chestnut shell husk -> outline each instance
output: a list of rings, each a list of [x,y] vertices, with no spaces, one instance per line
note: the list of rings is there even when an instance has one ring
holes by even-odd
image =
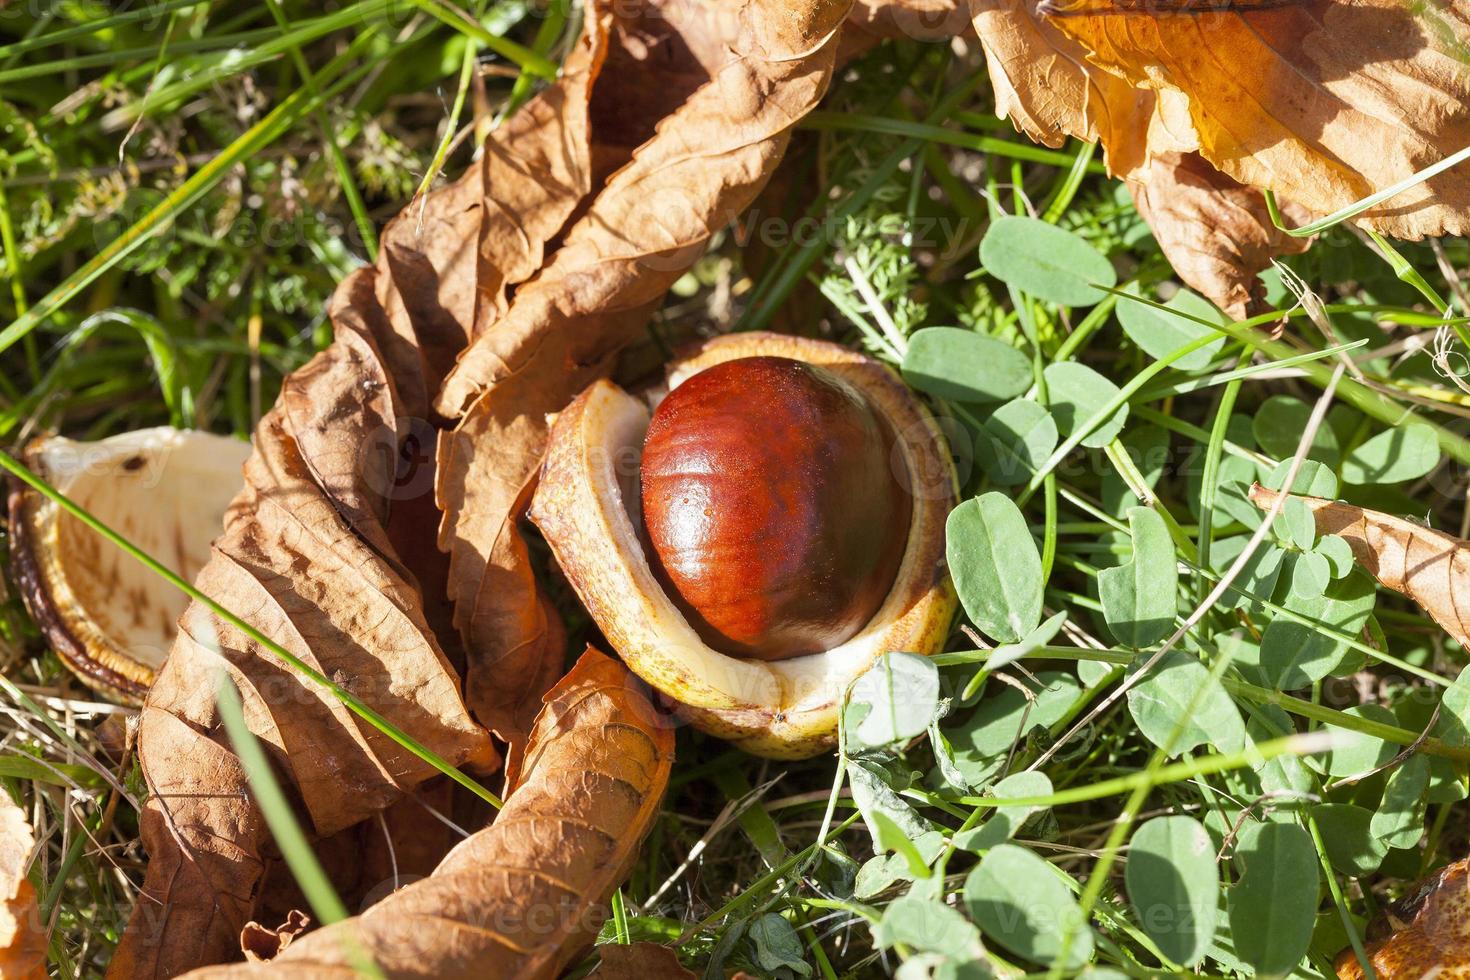
[[[89,687],[115,702],[140,705],[171,644],[187,598],[25,483],[11,479],[8,494],[11,572],[26,608],[63,664]],[[167,426],[128,432],[90,443],[50,435],[31,441],[22,457],[36,475],[191,580],[207,558],[227,507],[243,484],[241,468],[251,448],[247,442],[206,432],[175,429]]]
[[[930,655],[943,648],[957,604],[945,563],[944,524],[957,499],[956,478],[948,446],[935,420],[892,370],[858,352],[829,342],[766,333],[728,334],[701,344],[668,365],[669,390],[706,368],[731,360],[760,356],[786,357],[825,368],[857,389],[893,430],[912,502],[909,531],[897,576],[874,617],[851,638],[826,651],[774,661],[737,658],[709,648],[657,582],[638,532],[638,462],[651,411],[646,404],[605,379],[588,387],[554,420],[543,469],[530,511],[567,578],[606,638],[636,675],[683,706],[680,713],[699,729],[729,740],[755,755],[796,759],[818,754],[835,744],[839,707],[849,686],[884,653],[898,651]]]

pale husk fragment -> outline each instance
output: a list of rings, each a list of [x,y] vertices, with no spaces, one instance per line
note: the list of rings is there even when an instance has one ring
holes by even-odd
[[[1385,587],[1411,598],[1464,647],[1470,650],[1470,542],[1399,517],[1317,497],[1291,495],[1304,501],[1312,510],[1319,534],[1339,535],[1348,542],[1357,561]],[[1259,507],[1267,509],[1280,494],[1257,484],[1250,489],[1250,498]]]
[[[16,480],[9,496],[11,573],[29,612],[62,662],[86,684],[113,699],[132,704],[140,703],[173,641],[188,598],[43,495]],[[206,432],[157,427],[122,433],[97,441],[80,441],[54,435],[32,440],[23,459],[34,474],[148,553],[159,557],[185,579],[192,580],[206,562],[226,508],[243,483],[241,468],[250,447],[243,441]]]
[[[27,875],[35,847],[34,834],[24,811],[14,803],[6,791],[0,788],[0,978],[7,980],[44,980],[47,976],[47,928],[41,918],[35,891]]]
[[[747,660],[722,654],[705,644],[657,583],[641,544],[635,516],[638,457],[649,416],[647,407],[606,380],[593,384],[557,418],[531,516],[549,543],[564,573],[612,646],[636,674],[674,700],[697,727],[730,740],[751,753],[780,758],[803,758],[834,745],[839,707],[848,686],[883,653],[897,650],[925,654],[936,652],[945,641],[956,604],[944,561],[943,524],[955,501],[954,475],[941,433],[907,388],[890,370],[850,348],[826,342],[773,334],[742,333],[711,340],[670,364],[670,387],[716,363],[756,355],[784,356],[823,366],[854,386],[894,429],[903,485],[914,496],[908,543],[892,589],[872,621],[849,640],[827,652],[776,661]]]
[[[657,814],[673,761],[674,733],[667,719],[656,713],[634,678],[616,661],[591,648],[548,695],[531,731],[521,776],[492,825],[460,843],[429,877],[400,889],[360,915],[297,938],[269,963],[211,968],[190,974],[194,979],[236,977],[349,978],[364,958],[373,961],[386,977],[485,978],[532,980],[555,977],[593,938],[608,913],[607,900],[629,871]]]
[[[675,59],[655,104],[672,105],[669,113],[593,193],[540,273],[517,290],[504,314],[466,350],[438,396],[438,411],[459,423],[440,439],[437,498],[444,513],[439,542],[451,555],[450,587],[469,658],[467,693],[477,715],[512,744],[522,738],[539,692],[558,672],[562,653],[554,618],[541,600],[519,524],[545,450],[548,415],[561,410],[585,385],[609,372],[620,349],[638,337],[667,289],[702,254],[711,236],[748,206],[779,162],[794,124],[822,98],[835,65],[835,33],[847,11],[847,2],[748,0],[721,11],[676,3],[622,4],[613,26],[614,46],[652,45],[640,92],[660,77],[660,65]],[[629,130],[654,121],[638,117],[637,102],[608,111],[602,131],[594,117],[593,140],[602,167]],[[507,684],[506,675],[530,680]]]

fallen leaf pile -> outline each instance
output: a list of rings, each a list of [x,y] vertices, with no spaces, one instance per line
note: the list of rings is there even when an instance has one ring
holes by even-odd
[[[366,957],[392,977],[555,977],[580,950],[590,945],[607,913],[606,903],[635,860],[639,846],[653,824],[672,765],[674,731],[653,709],[625,666],[591,648],[548,695],[528,739],[524,766],[497,820],[453,849],[431,876],[395,892],[359,916],[310,933],[291,943],[268,963],[215,967],[189,974],[194,978],[270,976],[287,977],[355,976],[354,965]]]
[[[703,6],[651,2],[594,5],[566,73],[493,134],[479,167],[405,211],[384,230],[379,261],[346,279],[331,304],[334,344],[286,380],[276,406],[259,424],[241,492],[197,586],[452,763],[486,775],[497,765],[488,727],[519,749],[540,696],[562,672],[560,627],[538,595],[516,523],[544,441],[544,417],[604,371],[716,231],[747,205],[776,166],[794,123],[820,99],[831,76],[845,3],[746,2],[713,17]],[[144,887],[110,971],[116,977],[168,976],[239,955],[241,930],[256,914],[278,856],[214,704],[220,668],[241,690],[247,720],[288,786],[307,829],[328,842],[399,800],[436,771],[206,609],[194,606],[143,709],[138,746],[150,793],[141,824],[149,861]],[[439,426],[464,416],[440,448],[437,482],[449,568],[423,531],[435,521],[429,446]],[[440,623],[450,598],[464,647]],[[464,660],[469,697],[460,693],[459,661]]]
[[[562,674],[565,635],[533,572],[521,526],[554,414],[612,366],[712,237],[755,201],[781,160],[794,126],[821,101],[839,64],[887,35],[939,40],[973,29],[986,53],[999,107],[1036,140],[1058,146],[1067,135],[1100,141],[1183,277],[1232,313],[1251,305],[1251,279],[1272,255],[1298,247],[1272,227],[1257,189],[1272,186],[1302,217],[1343,207],[1470,143],[1470,86],[1444,46],[1470,37],[1462,10],[1431,10],[1437,30],[1391,0],[1306,0],[1272,8],[1176,14],[1098,6],[1044,12],[1036,0],[910,0],[884,4],[843,0],[743,0],[718,7],[682,0],[594,0],[561,76],[490,134],[477,164],[456,182],[414,202],[383,230],[377,262],[344,280],[330,306],[334,343],[285,380],[277,405],[260,421],[240,492],[197,586],[450,762],[485,778],[500,765],[491,732],[507,744],[508,806],[491,825],[458,845],[430,877],[383,900],[358,918],[313,932],[252,926],[245,942],[272,970],[346,976],[356,949],[401,975],[550,976],[590,941],[601,909],[651,822],[670,764],[671,736],[638,707],[622,667],[591,652],[537,707]],[[350,861],[364,821],[442,791],[433,768],[205,608],[192,606],[142,711],[138,748],[150,795],[141,821],[148,873],[110,976],[157,978],[240,957],[242,929],[262,915],[281,863],[214,701],[221,670],[241,692],[245,715],[318,847]],[[1402,236],[1461,232],[1470,184],[1456,169],[1363,215],[1364,225]],[[1422,540],[1359,515],[1365,562],[1418,561]],[[1393,575],[1444,624],[1454,612],[1436,578],[1461,558],[1430,573],[1407,564]],[[521,917],[537,909],[567,913],[552,930],[528,939]],[[1341,516],[1324,500],[1318,522]]]
[[[376,273],[366,269],[342,284],[332,311],[337,338],[329,348],[287,379],[276,406],[259,424],[243,490],[228,512],[213,555],[196,580],[198,587],[313,666],[348,685],[358,696],[450,762],[488,769],[496,762],[489,735],[475,723],[461,700],[458,674],[428,624],[418,580],[394,544],[389,505],[400,480],[398,446],[410,436],[413,418],[425,416],[426,368],[409,335],[397,333],[385,316],[365,317],[358,310],[372,298]],[[221,723],[216,703],[217,673],[223,666],[242,693],[247,720],[297,794],[307,827],[326,838],[385,808],[436,771],[225,622],[194,605],[181,620],[179,636],[142,709],[138,745],[150,793],[142,819],[142,836],[149,855],[147,878],[110,972],[119,977],[170,976],[235,953],[241,928],[253,915],[272,856],[269,832]],[[383,237],[403,232],[402,220]]]

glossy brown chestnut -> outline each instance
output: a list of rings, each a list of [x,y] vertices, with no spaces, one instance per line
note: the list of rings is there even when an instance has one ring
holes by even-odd
[[[644,443],[641,468],[642,519],[652,570],[678,608],[710,647],[737,656],[773,661],[827,650],[851,637],[871,619],[894,584],[909,532],[912,501],[895,473],[893,431],[855,388],[822,367],[783,357],[760,356],[733,360],[705,369],[674,389],[654,412]]]

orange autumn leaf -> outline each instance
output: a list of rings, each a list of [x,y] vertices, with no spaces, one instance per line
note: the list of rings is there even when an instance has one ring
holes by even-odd
[[[1470,145],[1470,69],[1454,49],[1470,39],[1470,19],[1456,6],[1412,8],[1396,0],[1307,0],[1242,9],[1178,13],[1123,10],[1121,4],[1063,0],[1051,22],[1085,51],[1089,64],[1179,105],[1169,116],[1173,140],[1196,150],[1221,171],[1249,186],[1267,188],[1317,214],[1328,214],[1394,184]],[[1470,177],[1464,169],[1453,169],[1363,214],[1361,224],[1398,237],[1464,233],[1470,208]]]
[[[1281,4],[1236,3],[1237,9],[1180,11],[1170,4],[1145,5],[1108,0],[1045,3],[1040,0],[973,0],[972,9],[1001,112],[1035,140],[1058,147],[1067,136],[1101,142],[1111,172],[1149,190],[1145,211],[1182,278],[1224,307],[1238,313],[1239,279],[1253,275],[1253,251],[1290,251],[1261,220],[1265,205],[1258,196],[1229,192],[1252,216],[1236,212],[1226,230],[1227,243],[1169,222],[1157,224],[1162,199],[1178,190],[1182,178],[1171,161],[1199,154],[1188,170],[1199,177],[1206,163],[1231,183],[1273,191],[1313,215],[1325,215],[1394,185],[1470,144],[1470,68],[1456,56],[1470,38],[1470,22],[1459,7],[1409,7],[1394,0],[1303,0]],[[1470,170],[1457,166],[1356,218],[1362,226],[1400,237],[1464,233],[1470,206]],[[1231,204],[1201,200],[1179,206],[1203,216]],[[1237,269],[1222,274],[1221,264],[1233,262]]]
[[[620,141],[604,136],[609,126],[627,144],[629,125],[647,126],[647,136],[595,191],[537,277],[518,288],[501,318],[480,332],[444,383],[436,407],[459,424],[440,439],[437,496],[444,513],[439,542],[451,555],[450,588],[469,658],[466,695],[478,716],[513,744],[521,739],[538,695],[559,668],[562,640],[554,617],[541,600],[519,524],[544,453],[549,415],[562,409],[587,384],[608,372],[620,349],[644,333],[646,322],[667,290],[702,253],[711,236],[749,205],[779,162],[795,122],[821,100],[836,64],[836,35],[848,3],[749,0],[715,16],[679,3],[621,4],[611,27],[615,48],[646,52],[644,64],[606,68],[608,75],[639,77],[640,93],[663,78],[657,104],[670,107],[666,118],[644,117],[625,104],[599,118],[600,94],[594,85],[592,139],[606,157]]]
[[[1316,497],[1293,495],[1311,508],[1319,535],[1338,535],[1348,542],[1357,561],[1385,587],[1411,598],[1460,644],[1470,650],[1470,542],[1397,516]],[[1268,509],[1281,494],[1256,484],[1250,490],[1250,499],[1261,509]]]
[[[47,937],[37,904],[36,893],[27,876],[36,842],[25,812],[13,802],[7,791],[0,790],[0,978],[7,980],[44,980],[47,976]]]
[[[520,778],[493,824],[459,844],[429,877],[401,889],[358,916],[297,938],[270,962],[211,968],[189,974],[194,979],[235,977],[352,977],[363,957],[372,960],[386,976],[526,980],[556,977],[594,938],[607,915],[610,896],[627,875],[656,816],[673,762],[674,731],[655,711],[635,679],[619,662],[591,648],[548,695],[530,734]]]
[[[1370,926],[1366,950],[1376,976],[1383,979],[1436,977],[1442,980],[1457,980],[1470,976],[1470,860],[1462,860],[1444,868],[1418,885],[1402,900],[1387,908],[1381,918]],[[1362,980],[1365,974],[1354,950],[1348,947],[1339,954],[1335,964],[1337,976],[1343,980]]]
[[[1056,19],[1037,14],[1037,0],[972,0],[971,9],[975,28],[986,58],[998,114],[1011,120],[1016,127],[1037,142],[1059,148],[1068,137],[1103,142],[1112,172],[1125,175],[1136,166],[1135,147],[1144,143],[1155,100],[1151,94],[1110,73],[1089,65],[1082,47],[1065,33]]]

